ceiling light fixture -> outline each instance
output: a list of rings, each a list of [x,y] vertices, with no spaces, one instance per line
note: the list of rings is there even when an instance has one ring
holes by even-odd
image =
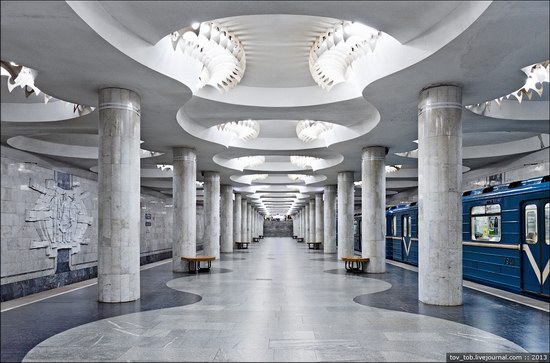
[[[42,93],[44,99],[44,103],[47,104],[53,97],[43,92],[33,84],[38,74],[38,71],[24,66],[21,66],[13,62],[0,61],[0,72],[1,76],[8,76],[7,84],[8,90],[10,93],[17,87],[24,89],[25,97],[30,97],[33,93],[37,96]],[[66,102],[68,104],[73,106],[73,113],[78,113],[79,116],[83,116],[92,112],[95,108],[90,106],[86,106],[78,104]]]
[[[296,127],[296,132],[299,139],[307,143],[308,143],[319,138],[325,138],[327,132],[333,130],[333,124],[321,121],[303,120],[299,121]]]
[[[173,165],[165,164],[157,164],[156,167],[162,171],[173,171]]]
[[[402,165],[388,165],[386,166],[385,167],[385,174],[393,173],[401,169],[402,167]]]
[[[306,169],[311,169],[314,171],[318,169],[323,159],[315,157],[309,156],[290,156],[290,163],[298,167]]]
[[[260,127],[259,122],[249,119],[236,122],[223,123],[216,126],[219,131],[232,133],[239,138],[244,141],[248,141],[254,139],[259,135]]]
[[[240,157],[234,160],[238,163],[238,164],[241,170],[242,171],[248,168],[252,168],[260,165],[264,163],[265,161],[265,156],[246,156],[244,157]]]
[[[490,110],[492,105],[501,106],[501,102],[505,99],[515,98],[520,104],[525,97],[529,100],[531,100],[533,96],[533,91],[537,93],[541,98],[544,91],[544,82],[549,83],[550,81],[550,61],[548,60],[543,62],[534,64],[521,69],[527,76],[524,86],[517,90],[509,94],[486,102],[465,106],[466,109],[479,114],[484,115]]]
[[[173,47],[175,51],[179,43],[184,54],[189,56],[202,63],[202,67],[199,77],[198,89],[208,85],[213,86],[221,92],[227,91],[237,85],[243,77],[246,65],[246,59],[243,45],[235,35],[215,22],[202,22],[195,28],[195,23],[191,25],[192,31],[188,28],[173,32],[171,36]]]
[[[310,73],[317,84],[324,89],[329,90],[335,85],[347,81],[351,70],[355,61],[367,53],[369,49],[373,53],[377,42],[381,35],[381,32],[377,30],[356,22],[344,21],[327,31],[316,40],[310,50],[309,63]]]
[[[311,176],[303,174],[288,174],[288,178],[295,181],[301,181],[305,182],[307,182],[305,181],[312,177]]]

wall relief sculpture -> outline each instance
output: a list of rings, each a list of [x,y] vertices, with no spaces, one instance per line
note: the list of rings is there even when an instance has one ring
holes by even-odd
[[[29,187],[41,194],[38,198],[33,209],[26,212],[26,222],[33,222],[40,239],[31,242],[31,249],[45,248],[47,256],[51,258],[57,257],[57,251],[61,249],[70,249],[70,253],[74,254],[80,252],[80,245],[89,243],[89,238],[85,238],[86,231],[93,221],[92,217],[88,215],[83,201],[90,196],[88,192],[80,193],[78,185],[62,188],[56,180],[47,179],[44,186],[35,184],[29,180]]]

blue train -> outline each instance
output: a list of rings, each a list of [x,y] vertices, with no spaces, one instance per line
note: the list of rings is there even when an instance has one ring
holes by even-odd
[[[518,293],[523,293],[540,297],[546,300],[550,299],[550,189],[550,175],[517,182],[463,192],[463,273],[464,279]],[[386,212],[387,231],[386,236],[386,258],[414,265],[418,265],[418,250],[422,243],[418,238],[418,204],[413,203],[388,208]],[[361,214],[355,216],[354,228],[355,232],[354,241],[355,250],[361,251]]]

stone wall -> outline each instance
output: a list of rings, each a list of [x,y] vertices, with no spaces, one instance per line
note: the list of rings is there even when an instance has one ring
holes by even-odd
[[[7,300],[71,283],[97,277],[97,174],[5,146],[1,146],[1,262],[0,267],[1,301]],[[140,242],[141,265],[171,257],[172,239],[172,199],[168,196],[142,187],[141,201]],[[202,244],[203,226],[202,207],[197,208],[197,245]]]
[[[269,220],[264,220],[264,237],[292,237],[293,231],[293,224],[292,220],[287,221]]]

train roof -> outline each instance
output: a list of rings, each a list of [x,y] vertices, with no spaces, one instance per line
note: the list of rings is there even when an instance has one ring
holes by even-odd
[[[513,194],[522,193],[528,191],[533,191],[550,190],[550,175],[529,179],[521,181],[515,181],[510,183],[497,185],[466,191],[462,195],[467,199],[469,199],[486,195],[488,196]]]
[[[521,181],[515,181],[510,183],[497,185],[466,191],[462,195],[466,201],[477,198],[487,195],[487,196],[515,194],[524,193],[522,192],[531,191],[535,192],[537,191],[550,190],[550,175],[533,178]],[[387,208],[386,211],[390,213],[417,207],[417,202],[406,204],[401,204]]]

